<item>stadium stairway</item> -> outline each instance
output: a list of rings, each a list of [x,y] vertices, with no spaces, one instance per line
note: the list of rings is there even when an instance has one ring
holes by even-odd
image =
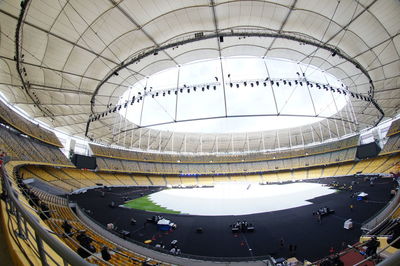
[[[353,250],[340,257],[341,261],[345,264],[343,265],[354,265],[358,263],[364,259],[364,256],[362,255],[358,252]],[[370,261],[367,261],[362,264],[364,266],[371,266],[375,265],[374,263]]]

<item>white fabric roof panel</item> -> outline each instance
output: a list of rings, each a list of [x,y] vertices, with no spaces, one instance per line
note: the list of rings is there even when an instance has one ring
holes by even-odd
[[[5,57],[12,58],[13,58],[14,52],[15,52],[14,45],[14,37],[16,24],[16,20],[2,13],[0,13],[1,28],[0,49],[0,55]],[[4,25],[9,25],[9,27],[5,27]]]
[[[5,12],[9,13],[13,16],[18,16],[20,11],[20,2],[16,1],[2,1],[1,6],[1,10]],[[0,13],[0,17],[1,16],[5,14]],[[3,21],[2,19],[1,21]]]
[[[288,13],[288,8],[284,6],[272,3],[259,1],[230,1],[219,4],[218,2],[215,9],[218,20],[218,25],[220,29],[239,27],[245,27],[249,25],[256,27],[263,28],[267,27],[271,29],[279,30],[282,21]]]
[[[246,32],[251,33],[263,31],[294,35],[337,48],[356,61],[367,70],[374,83],[377,100],[388,116],[397,115],[399,106],[398,89],[400,82],[400,3],[396,1],[375,0],[361,1],[344,0],[340,1],[316,0],[257,1],[157,0],[116,1],[116,6],[107,0],[67,1],[30,0],[22,30],[21,50],[24,58],[20,65],[28,71],[23,81],[31,83],[42,104],[52,112],[61,116],[54,116],[56,126],[71,122],[71,126],[61,126],[71,134],[82,134],[90,113],[90,101],[97,88],[94,110],[101,113],[109,102],[115,104],[126,88],[142,78],[171,67],[193,61],[213,58],[248,55],[286,58],[319,67],[340,79],[353,91],[366,95],[370,88],[369,80],[357,67],[339,56],[333,57],[329,51],[296,41],[278,38],[246,37],[242,38],[226,36],[222,43],[216,38],[197,41],[160,51],[155,55],[150,55],[118,72],[118,76],[112,74],[117,67],[140,54],[166,44],[194,37],[195,33],[202,32],[206,35],[212,33]],[[21,3],[11,0],[0,2],[0,55],[10,60],[1,60],[0,82],[19,86],[22,82],[15,68],[15,31]],[[16,103],[33,117],[48,121],[24,91],[17,87],[1,85],[0,89],[12,103]],[[365,126],[377,119],[377,113],[371,104],[358,119]],[[366,103],[355,100],[354,105],[355,111],[360,112],[365,109]],[[98,128],[98,135],[109,134],[108,127]],[[106,119],[105,123],[111,127],[115,119]],[[82,104],[82,107],[71,108],[68,104]],[[110,75],[110,79],[101,86],[100,82]],[[210,143],[215,143],[215,136],[210,136]],[[238,135],[239,142],[244,140]],[[148,140],[142,140],[144,146]],[[152,145],[157,146],[158,139]]]
[[[265,53],[267,48],[272,44],[273,40],[272,38],[249,37],[244,38],[242,37],[226,37],[228,38],[224,38],[224,42],[220,43],[221,49],[225,52],[224,50],[228,49],[231,47],[239,47],[243,46],[245,51],[246,52],[247,52],[253,48],[248,46],[253,46],[257,48],[263,48],[264,50],[261,55],[263,56]],[[217,47],[217,43],[215,40],[209,40],[214,42]]]
[[[400,52],[400,35],[398,32],[392,40],[393,43],[396,49],[398,55]]]
[[[209,6],[209,1],[205,0],[187,0],[178,2],[173,0],[156,0],[142,1],[136,0],[134,1],[120,1],[121,7],[126,8],[134,19],[138,23],[142,25],[148,23],[149,21],[162,16],[166,14],[171,13],[177,10],[191,8],[200,8]],[[137,10],[141,10],[141,12],[137,12]]]
[[[339,26],[329,21],[330,18],[322,16],[320,13],[316,13],[305,10],[294,9],[290,15],[288,22],[284,26],[283,30],[287,31],[296,32],[300,32],[307,35],[311,36],[318,40],[326,41],[340,30]]]
[[[385,78],[390,78],[398,76],[400,72],[400,62],[398,59],[397,61],[384,65],[383,68],[385,74]]]
[[[157,44],[161,44],[175,37],[187,32],[208,31],[214,30],[212,23],[208,23],[205,28],[202,24],[193,24],[191,28],[191,22],[185,10],[179,10],[172,13],[169,13],[162,16],[156,18],[147,24],[143,25],[143,29]],[[212,15],[209,8],[200,8],[199,13],[204,16],[209,18],[207,20],[212,22]],[[181,31],[182,28],[185,31]]]
[[[373,5],[370,9],[370,13],[374,15],[379,21],[390,35],[394,35],[399,33],[400,15],[399,17],[398,7],[398,3],[395,1],[384,1],[378,5]]]
[[[178,61],[179,65],[193,61],[193,58],[200,58],[202,59],[215,58],[219,56],[217,43],[215,39],[209,39],[203,40],[198,42],[190,43],[176,47],[170,48],[165,51],[173,58]],[[205,53],[203,57],[202,53]],[[226,39],[229,41],[229,38]]]
[[[23,53],[25,57],[24,58],[25,62],[27,62],[35,64],[40,64],[44,55],[46,51],[47,43],[47,36],[44,32],[29,26],[27,26],[28,30],[23,34],[23,38],[22,42],[27,44],[27,45],[24,49]],[[38,39],[36,38],[39,37]]]
[[[79,73],[84,73],[89,66],[90,62],[95,59],[95,55],[87,53],[86,51],[78,47],[74,47],[71,52],[66,62],[63,70],[68,72]],[[82,58],[84,58],[87,60],[82,60]]]
[[[222,50],[222,56],[227,57],[234,56],[238,54],[242,54],[248,56],[261,56],[265,53],[266,49],[262,47],[251,45],[241,45],[239,46],[233,46],[227,47]]]
[[[390,41],[388,41],[376,47],[374,50],[376,54],[379,54],[379,59],[377,61],[379,60],[380,63],[384,65],[394,61],[395,60],[399,61],[399,58],[393,58],[393,54],[397,54],[398,56],[398,52],[396,48],[392,42]]]
[[[48,30],[50,29],[54,22],[60,14],[61,9],[62,9],[59,1],[53,1],[49,3],[46,1],[41,0],[32,5],[29,7],[30,11],[26,16],[27,22],[31,23],[43,29]],[[20,6],[18,6],[18,10],[20,10]],[[63,32],[67,32],[65,28]],[[10,0],[9,3],[14,1]]]
[[[363,12],[349,27],[349,31],[356,32],[358,37],[363,40],[364,43],[370,47],[378,44],[382,41],[390,37],[386,30],[373,14],[369,12]]]
[[[131,68],[138,72],[139,72],[145,76],[148,76],[152,74],[168,68],[176,66],[174,62],[170,60],[170,58],[164,53],[160,52],[157,56],[151,57],[147,57],[141,60],[133,67]]]
[[[15,62],[11,60],[7,59],[0,59],[0,70],[1,68],[0,75],[0,83],[9,84],[13,84],[17,85],[17,86],[21,84],[20,80],[19,80],[17,72],[15,66]]]
[[[103,59],[99,57],[96,57],[90,64],[86,70],[85,68],[85,72],[84,75],[86,76],[98,78],[102,79],[101,78],[101,77],[108,74],[111,68],[115,67],[115,64],[110,63],[110,62]]]
[[[131,30],[126,32],[119,36],[111,42],[107,44],[109,45],[100,53],[105,57],[110,58],[115,55],[119,56],[117,62],[124,60],[136,52],[146,48],[154,45],[142,31],[138,30]]]
[[[70,54],[73,47],[71,44],[66,42],[59,38],[55,37],[51,35],[48,35],[47,45],[46,50],[44,57],[42,61],[42,65],[48,67],[56,69],[62,69]]]
[[[210,59],[217,58],[219,55],[218,48],[214,48],[211,47],[207,48],[202,48],[202,49],[186,51],[175,56],[174,59],[179,65],[181,65],[192,62],[194,57],[195,58]]]

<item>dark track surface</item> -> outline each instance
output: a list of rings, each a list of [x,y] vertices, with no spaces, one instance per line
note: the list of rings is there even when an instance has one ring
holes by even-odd
[[[158,232],[155,224],[143,225],[147,218],[151,218],[155,213],[123,208],[109,208],[109,202],[114,201],[118,204],[123,204],[123,197],[127,196],[131,199],[154,192],[161,188],[141,188],[137,187],[104,189],[91,190],[86,193],[77,195],[71,195],[69,200],[76,201],[80,207],[91,210],[90,216],[104,225],[114,223],[121,230],[131,231],[131,236],[134,240],[142,242],[149,239],[153,240],[153,244],[163,242],[169,250],[169,243],[174,239],[178,240],[178,245],[184,254],[217,257],[249,257],[271,255],[275,257],[288,257],[294,254],[300,259],[305,259],[313,261],[328,255],[331,247],[337,250],[341,249],[343,242],[351,244],[357,242],[361,234],[360,225],[384,207],[389,200],[389,192],[393,184],[391,179],[377,179],[372,187],[361,178],[343,177],[320,179],[320,183],[329,183],[335,180],[341,183],[349,184],[353,179],[360,183],[355,185],[353,191],[362,191],[369,194],[369,200],[364,202],[351,197],[352,191],[342,191],[310,200],[313,204],[306,206],[266,213],[240,216],[197,216],[191,215],[159,214],[177,224],[177,229],[172,232]],[[233,234],[229,225],[238,220],[245,220],[255,225],[255,232]],[[312,213],[325,206],[335,210],[335,213],[323,218],[321,225]],[[353,218],[354,228],[350,230],[343,229],[343,222],[349,218]],[[289,253],[289,245],[296,245],[296,252]],[[136,225],[129,224],[132,217],[138,221]],[[197,227],[203,227],[204,233],[196,233]],[[282,237],[284,241],[284,247],[280,249],[279,242]],[[354,211],[350,211],[349,205],[354,204]],[[104,198],[100,196],[102,191],[106,191]],[[306,182],[319,182],[309,180]]]

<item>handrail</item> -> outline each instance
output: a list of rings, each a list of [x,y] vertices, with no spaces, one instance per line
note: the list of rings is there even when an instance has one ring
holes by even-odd
[[[399,208],[400,208],[400,191],[397,191],[397,192],[393,199],[388,203],[386,205],[380,212],[365,222],[363,224],[361,228],[363,231],[370,232],[375,229],[382,225],[388,218],[392,216],[395,211]],[[399,187],[400,185],[400,181],[398,180],[397,181]]]
[[[397,251],[394,255],[386,259],[377,265],[383,265],[387,266],[391,265],[398,265],[398,261],[400,257],[400,251]],[[386,247],[381,250],[375,254],[378,256],[400,239],[400,236],[390,242]],[[372,255],[373,256],[369,256],[363,260],[354,265],[355,266],[361,265],[369,260],[374,259],[372,258],[376,255]],[[395,262],[397,261],[397,263],[395,264],[392,263]]]
[[[75,244],[88,253],[91,253],[93,257],[101,261],[107,265],[113,265],[106,261],[104,260],[96,254],[80,244],[77,240],[73,239],[72,237],[68,235],[64,235],[65,237]],[[33,203],[35,207],[39,208],[37,209],[33,208],[25,203],[22,203],[37,213],[45,214],[46,215],[41,209],[40,211],[40,207],[34,203]],[[54,226],[60,230],[60,229],[63,230],[60,225],[54,224]],[[48,231],[49,233],[60,236],[55,232],[51,231]],[[30,201],[31,199],[31,198],[25,194],[29,199]],[[98,242],[94,240],[92,240],[95,242]],[[53,204],[55,203],[50,203]],[[41,200],[43,200],[42,198]],[[101,244],[100,242],[99,244]]]
[[[270,255],[255,256],[249,257],[217,257],[197,255],[189,254],[185,253],[181,253],[177,256],[172,256],[168,250],[157,248],[153,246],[145,244],[141,242],[128,237],[124,239],[120,237],[120,234],[116,231],[112,231],[108,230],[105,226],[96,220],[92,217],[83,212],[77,203],[74,203],[77,211],[78,217],[85,223],[90,226],[90,228],[111,241],[127,249],[138,253],[143,256],[157,260],[161,260],[168,263],[168,257],[170,256],[176,260],[183,259],[196,260],[205,261],[210,264],[216,264],[224,262],[247,262],[247,263],[255,261],[271,261],[272,259]],[[136,251],[134,250],[138,248],[146,248],[154,256],[149,256]],[[159,255],[160,256],[164,259],[160,259]],[[171,261],[170,263],[175,263]],[[134,247],[135,244],[137,247]],[[158,252],[158,256],[156,255]]]
[[[21,218],[31,226],[35,232],[35,236],[38,247],[40,260],[41,260],[43,265],[47,265],[46,260],[46,255],[43,246],[42,240],[56,252],[66,263],[73,265],[86,266],[93,265],[83,259],[76,253],[72,250],[66,247],[46,230],[42,227],[35,217],[23,207],[14,193],[13,189],[10,182],[9,177],[4,167],[8,162],[4,162],[2,167],[3,189],[7,196],[7,201],[15,211],[18,218],[18,222],[20,224]],[[20,226],[18,226],[20,231]]]
[[[387,258],[378,264],[380,266],[397,266],[400,259],[400,251],[397,251],[394,255]],[[348,249],[344,250],[336,254],[340,257],[343,256],[352,251],[358,251],[357,249],[365,245],[365,241],[364,243],[357,243],[353,245],[348,245]],[[384,248],[378,252],[377,251],[377,256],[378,256],[400,239],[400,236],[393,240]],[[353,265],[356,266],[361,265],[366,262],[374,258],[374,256],[368,256],[359,262]],[[314,265],[318,265],[322,262],[328,259],[328,258],[332,256],[330,255],[317,261],[311,264]]]
[[[400,257],[400,251],[397,251],[394,255],[386,259],[377,265],[380,266],[395,266],[399,265]]]
[[[335,254],[339,256],[339,257],[343,256],[355,250],[363,245],[363,243],[357,243],[353,245],[347,245],[347,248],[349,248],[339,252]],[[331,257],[333,255],[329,255],[312,263],[312,265],[318,265],[324,261],[325,261]]]

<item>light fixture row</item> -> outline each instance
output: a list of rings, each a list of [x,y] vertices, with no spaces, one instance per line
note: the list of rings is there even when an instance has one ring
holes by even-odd
[[[297,72],[299,77],[294,79],[274,79],[267,77],[266,79],[242,80],[225,82],[225,86],[228,86],[232,88],[249,87],[257,87],[262,86],[267,87],[269,84],[271,87],[290,86],[306,86],[310,88],[315,88],[345,95],[348,95],[355,99],[372,102],[372,99],[359,93],[351,92],[343,83],[340,88],[327,84],[320,83],[308,80],[303,76],[303,77]],[[107,106],[107,110],[101,113],[89,116],[89,122],[93,122],[112,113],[119,111],[123,108],[127,108],[128,106],[141,101],[146,97],[150,97],[154,98],[162,96],[163,97],[170,95],[178,95],[178,93],[189,93],[192,91],[196,92],[198,91],[217,90],[217,87],[223,84],[218,81],[218,77],[215,77],[216,82],[192,85],[189,86],[185,84],[182,87],[159,90],[155,90],[151,87],[145,87],[129,100],[122,104],[117,105],[113,107],[111,103]],[[230,79],[230,74],[228,74],[228,78]]]

